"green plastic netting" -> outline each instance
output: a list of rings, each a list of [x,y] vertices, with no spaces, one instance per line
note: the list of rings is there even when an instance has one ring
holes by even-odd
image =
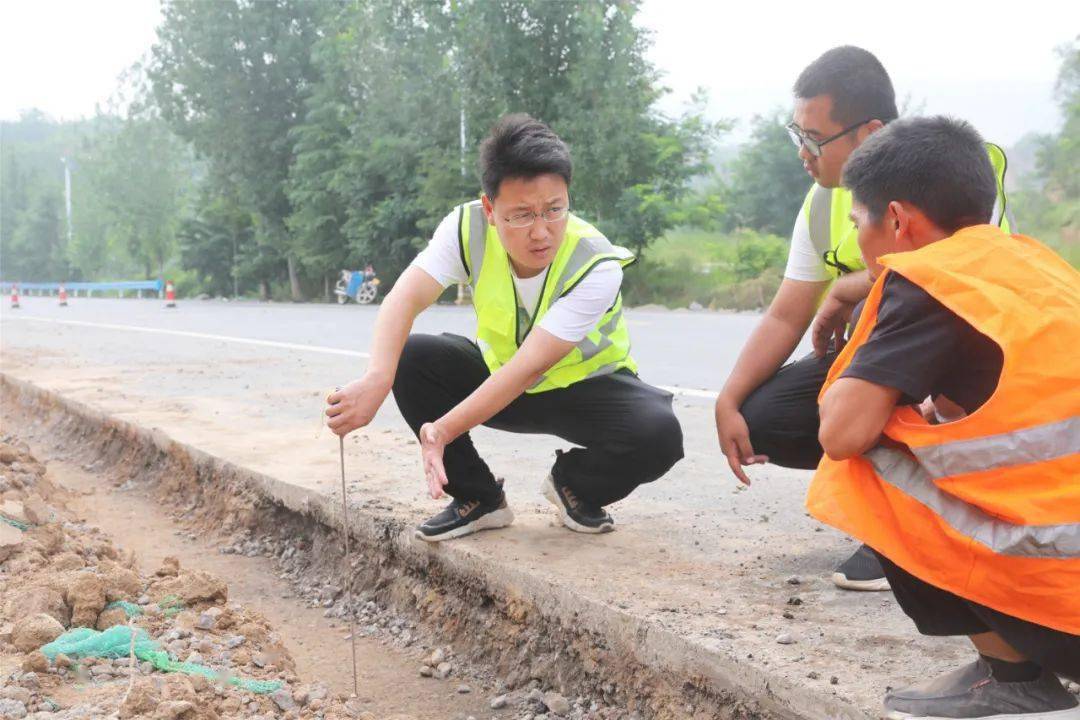
[[[171,617],[182,611],[184,607],[182,600],[175,595],[167,595],[158,604],[163,613],[166,617]]]
[[[121,658],[129,656],[132,640],[131,627],[118,625],[101,632],[87,628],[76,628],[68,631],[52,642],[42,647],[41,651],[52,661],[61,653],[71,658],[99,657],[104,658]],[[282,682],[239,678],[225,675],[208,667],[199,664],[174,661],[142,628],[135,628],[134,652],[137,659],[151,663],[156,669],[166,672],[179,672],[192,675],[200,675],[210,680],[224,682],[258,694],[269,694],[281,688]]]
[[[117,608],[123,609],[127,617],[130,618],[139,616],[143,614],[143,610],[139,605],[125,601],[115,601],[105,605],[105,610]]]
[[[29,528],[29,524],[0,514],[0,521],[4,522],[20,530],[21,531],[25,531]]]

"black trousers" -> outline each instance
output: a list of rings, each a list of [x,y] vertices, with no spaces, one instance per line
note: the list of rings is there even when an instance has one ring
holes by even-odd
[[[1014,648],[1030,660],[1053,672],[1080,681],[1080,637],[1010,616],[971,601],[966,600],[917,578],[894,564],[881,554],[877,553],[897,601],[903,610],[915,623],[920,633],[930,636],[956,636],[995,632]]]
[[[829,369],[838,354],[831,350],[821,360],[811,354],[786,365],[749,395],[740,409],[750,431],[750,440],[755,454],[767,454],[770,463],[785,467],[801,469],[815,469],[822,457],[823,450],[818,440],[819,419],[817,398]]]
[[[558,454],[552,472],[586,503],[603,506],[628,496],[638,485],[658,479],[683,457],[682,429],[672,409],[672,394],[646,384],[628,370],[575,383],[568,388],[521,395],[484,425],[509,432],[553,435],[580,446]],[[409,336],[399,363],[393,391],[399,410],[415,434],[424,423],[438,419],[479,387],[491,375],[477,346],[462,336],[413,334]],[[489,467],[479,455],[467,433],[445,447],[444,462],[449,483],[446,491],[459,500],[497,501],[501,492]]]

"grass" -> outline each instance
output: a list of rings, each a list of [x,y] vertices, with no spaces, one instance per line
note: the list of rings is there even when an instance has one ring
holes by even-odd
[[[694,303],[713,309],[758,309],[769,303],[779,284],[788,242],[782,238],[745,231],[734,233],[714,232],[691,228],[676,228],[649,246],[639,263],[627,273],[623,292],[630,305],[661,304],[670,307],[686,307]]]

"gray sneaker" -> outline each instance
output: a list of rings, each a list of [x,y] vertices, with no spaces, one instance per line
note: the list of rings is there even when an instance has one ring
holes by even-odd
[[[1035,681],[1002,683],[993,678],[990,665],[981,658],[975,662],[932,680],[901,690],[889,692],[884,702],[887,720],[944,720],[986,718],[997,720],[1080,720],[1078,700],[1065,689],[1054,675],[1046,671]]]

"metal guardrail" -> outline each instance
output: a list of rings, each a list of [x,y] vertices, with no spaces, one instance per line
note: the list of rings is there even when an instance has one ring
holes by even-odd
[[[164,284],[161,279],[153,280],[101,282],[63,282],[66,290],[73,295],[81,291],[85,297],[97,292],[116,291],[122,293],[126,291],[138,291],[141,297],[142,291],[153,291],[159,295],[163,292]],[[40,293],[46,292],[51,294],[58,292],[61,282],[15,282],[5,281],[0,283],[0,290],[4,293],[10,292],[13,285],[18,287],[21,293],[35,292]]]

